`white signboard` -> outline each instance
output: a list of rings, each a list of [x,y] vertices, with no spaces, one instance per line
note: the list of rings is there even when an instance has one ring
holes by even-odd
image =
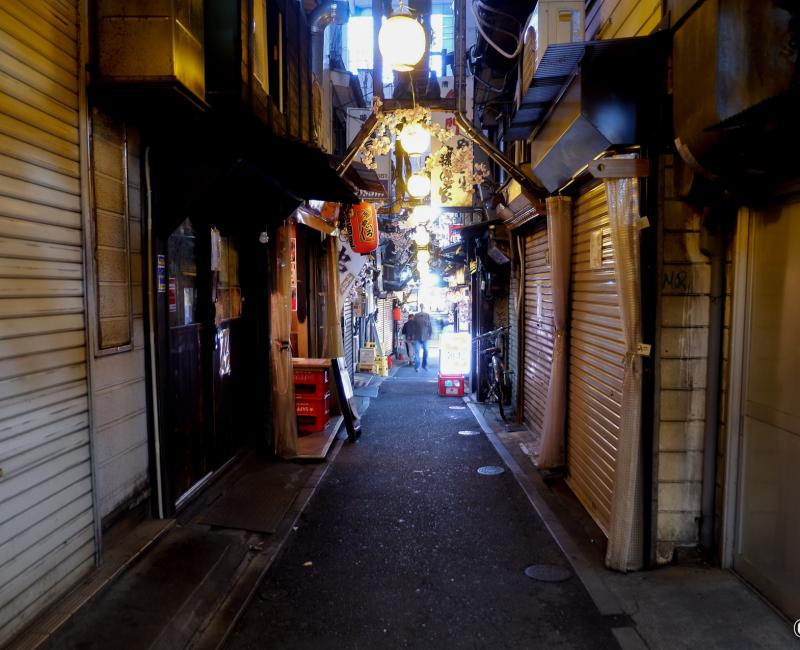
[[[464,333],[445,332],[441,334],[440,343],[440,373],[443,375],[468,375],[470,372],[471,358],[471,348],[472,340],[470,334]]]
[[[355,252],[351,248],[349,240],[345,237],[339,237],[338,252],[340,295],[345,297],[354,286],[359,274],[368,260],[368,257]]]
[[[437,152],[442,148],[443,144],[434,137],[431,144],[431,152],[434,157],[434,163],[431,173],[431,207],[471,207],[473,202],[473,186],[466,183],[463,174],[454,175],[453,182],[449,188],[445,189],[442,179],[442,168],[437,163]],[[472,152],[472,143],[459,128],[453,115],[449,113],[435,112],[431,115],[433,122],[457,134],[444,145],[454,150],[461,150],[465,148]]]

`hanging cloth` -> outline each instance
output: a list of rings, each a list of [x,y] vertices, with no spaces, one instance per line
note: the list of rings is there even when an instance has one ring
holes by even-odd
[[[616,262],[615,270],[626,351],[624,366],[620,427],[615,475],[610,514],[609,539],[606,556],[606,566],[621,571],[635,570],[642,567],[643,544],[641,436],[642,360],[639,352],[642,334],[641,315],[639,187],[637,178],[605,179],[609,212],[611,237]]]
[[[291,458],[297,455],[297,421],[296,417],[291,342],[291,250],[290,246],[291,226],[285,224],[278,229],[276,241],[276,269],[275,288],[271,296],[272,366],[273,374],[272,388],[273,394],[273,419],[275,435],[275,450],[278,455],[285,458]]]
[[[565,432],[567,397],[568,355],[567,341],[568,303],[571,268],[572,228],[572,198],[557,196],[546,198],[546,205],[549,250],[551,267],[553,316],[553,353],[540,451],[536,465],[541,469],[550,469],[565,466]]]

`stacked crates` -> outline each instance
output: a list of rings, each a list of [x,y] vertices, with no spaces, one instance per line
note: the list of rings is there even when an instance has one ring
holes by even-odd
[[[330,417],[330,398],[329,369],[294,368],[294,377],[296,413],[298,424],[298,431],[302,433],[310,433],[323,431],[327,425]]]

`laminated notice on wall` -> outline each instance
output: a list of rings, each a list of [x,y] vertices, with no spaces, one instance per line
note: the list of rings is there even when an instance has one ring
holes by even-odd
[[[166,280],[165,259],[165,255],[161,254],[157,254],[157,293],[166,293]]]
[[[603,235],[602,230],[598,229],[591,232],[590,237],[590,269],[595,270],[601,269],[603,265]]]
[[[223,377],[231,374],[230,351],[230,331],[226,326],[226,328],[218,330],[216,335],[219,358],[219,376]]]

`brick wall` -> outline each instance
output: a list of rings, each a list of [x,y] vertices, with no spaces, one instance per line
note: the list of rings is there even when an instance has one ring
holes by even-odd
[[[656,438],[657,442],[654,479],[656,483],[656,559],[660,564],[670,561],[676,546],[696,546],[699,540],[699,521],[701,507],[703,451],[711,271],[709,260],[700,250],[701,213],[675,197],[672,157],[663,157],[662,162],[660,241],[658,316],[659,326],[656,365]]]

